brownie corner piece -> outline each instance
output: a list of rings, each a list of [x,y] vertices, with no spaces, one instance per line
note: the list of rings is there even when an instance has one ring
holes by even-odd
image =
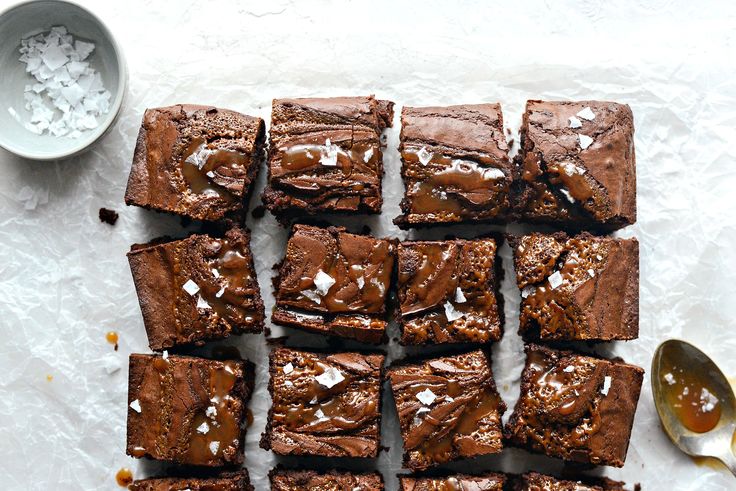
[[[250,248],[250,234],[246,229],[232,228],[221,237],[205,235],[192,235],[184,239],[167,242],[155,241],[149,244],[134,246],[128,254],[128,258],[151,349],[156,351],[183,345],[200,344],[207,341],[247,332],[262,332],[264,324],[265,313]]]
[[[368,343],[379,343],[384,339],[387,322],[385,305],[390,287],[396,246],[392,240],[348,233],[345,229],[333,227],[323,228],[307,225],[294,225],[275,284],[276,305],[271,319],[276,324],[304,329],[312,332],[349,338]]]
[[[383,167],[381,133],[392,124],[393,102],[368,97],[352,97],[277,99],[273,101],[268,166],[268,182],[262,197],[265,206],[283,222],[295,216],[328,212],[341,213],[380,213],[382,202],[382,190]]]
[[[129,362],[128,412],[126,453],[137,458],[143,457],[180,464],[214,467],[218,466],[242,464],[247,405],[253,389],[254,379],[254,366],[243,360],[220,361],[195,357],[174,355],[168,356],[131,354]]]
[[[438,224],[465,222],[489,222],[504,223],[512,219],[511,187],[514,174],[504,133],[502,112],[499,103],[440,107],[404,107],[402,111],[402,125],[399,149],[402,161],[402,176],[405,186],[405,194],[401,204],[402,214],[393,221],[402,228],[420,227]]]
[[[495,386],[489,356],[482,350],[432,359],[398,362],[387,371],[397,410],[404,447],[404,466],[414,471],[421,471],[437,465],[459,459],[498,453],[502,451],[502,435],[501,418],[506,408]]]
[[[384,355],[346,352],[328,354],[277,347],[270,354],[269,371],[270,375],[269,388],[273,403],[269,412],[267,426],[261,441],[261,447],[280,455],[293,455],[335,457],[377,457],[380,446],[381,389]]]
[[[399,491],[422,491],[451,490],[496,491],[505,491],[508,480],[506,475],[492,472],[479,475],[457,474],[457,475],[425,477],[409,476],[399,475]]]
[[[455,343],[484,343],[498,340],[502,337],[503,317],[503,298],[498,292],[503,271],[498,253],[499,239],[489,238],[471,240],[417,241],[400,242],[397,247],[398,265],[398,316],[402,331],[401,343],[405,345]]]
[[[526,363],[522,373],[520,397],[505,428],[505,436],[513,445],[567,461],[589,464],[622,467],[625,460],[644,373],[643,369],[620,361],[604,359],[531,344],[526,347]]]
[[[181,215],[193,219],[212,221],[231,215],[243,213],[252,184],[264,159],[265,138],[265,124],[262,119],[241,114],[234,111],[207,106],[182,104],[168,107],[146,109],[138,136],[125,196],[126,204]]]
[[[626,239],[594,236],[587,233],[571,236],[562,233],[548,234],[534,233],[510,238],[516,274],[517,285],[521,290],[522,300],[520,318],[520,331],[526,339],[601,341],[637,339],[639,330],[639,245],[635,238]]]
[[[573,229],[614,230],[636,222],[636,172],[633,113],[628,105],[603,101],[556,102],[529,100],[522,120],[520,153],[517,159],[519,179],[514,201],[521,219],[529,222],[546,223]]]
[[[254,487],[250,483],[248,472],[245,468],[240,470],[231,472],[224,472],[214,476],[206,477],[171,477],[149,478],[134,481],[129,487],[129,491],[165,491],[180,490],[203,491],[207,490],[226,491],[254,491]]]
[[[310,470],[290,470],[282,468],[275,468],[269,474],[272,491],[295,491],[328,489],[358,491],[383,491],[384,485],[382,475],[377,472],[353,472],[332,470],[321,472]]]

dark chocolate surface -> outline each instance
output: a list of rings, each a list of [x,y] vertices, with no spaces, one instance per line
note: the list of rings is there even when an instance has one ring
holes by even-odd
[[[248,473],[246,469],[242,469],[236,472],[229,472],[223,473],[215,477],[197,478],[183,478],[175,477],[153,478],[137,480],[130,485],[128,489],[131,491],[253,491],[254,489],[250,483]]]
[[[403,344],[427,344],[498,341],[501,337],[503,310],[498,290],[502,271],[497,253],[497,240],[489,239],[401,242],[398,246],[398,282],[399,312]]]
[[[352,338],[365,342],[378,343],[383,339],[386,325],[385,308],[394,263],[395,247],[393,241],[348,233],[343,228],[322,228],[304,225],[295,225],[288,243],[285,257],[276,280],[276,306],[272,315],[273,322],[316,332]]]
[[[631,110],[627,105],[601,101],[552,102],[528,100],[521,128],[521,148],[517,160],[519,179],[515,202],[522,221],[549,223],[564,227],[609,230],[620,228],[636,222],[636,171],[633,117]]]
[[[246,230],[236,228],[229,230],[222,239],[205,235],[193,235],[183,240],[133,247],[128,257],[140,304],[151,349],[160,350],[186,344],[201,344],[206,341],[244,332],[262,332],[264,323],[264,308],[249,246],[250,236]]]
[[[388,374],[397,409],[404,446],[404,465],[411,470],[421,470],[460,458],[499,453],[502,447],[501,417],[506,408],[496,389],[491,370],[490,360],[485,352],[478,350],[468,353],[414,362],[396,364],[389,369]]]
[[[262,447],[280,455],[304,455],[334,457],[377,457],[380,443],[380,422],[381,386],[383,355],[367,355],[356,353],[321,354],[278,347],[272,351],[270,359],[270,375],[269,389],[273,401],[268,420],[268,425],[261,442]]]
[[[383,167],[380,137],[383,130],[391,124],[394,103],[369,96],[301,99],[278,99],[273,101],[268,168],[268,184],[263,194],[263,202],[271,212],[282,218],[290,214],[312,214],[320,212],[352,212],[379,213],[382,205],[381,186]]]
[[[531,344],[526,347],[527,359],[522,375],[520,397],[505,429],[505,436],[514,445],[568,461],[620,467],[624,465],[644,372],[641,368],[621,362],[581,355]]]
[[[500,104],[480,104],[443,107],[403,108],[399,151],[402,158],[402,175],[406,189],[401,205],[402,213],[394,222],[403,228],[453,222],[482,221],[506,222],[510,218],[511,208],[510,191],[513,174],[506,141],[503,131],[503,120]]]
[[[517,283],[522,293],[520,320],[520,332],[527,337],[538,337],[543,340],[588,340],[595,341],[628,340],[637,338],[639,329],[639,252],[637,240],[600,237],[584,234],[571,237],[561,233],[551,235],[536,233],[511,239]]]
[[[129,376],[127,438],[127,454],[137,458],[144,457],[184,464],[207,466],[242,465],[246,415],[246,405],[252,393],[254,375],[252,366],[241,360],[218,361],[193,357],[172,355],[165,358],[157,355],[131,354]]]
[[[382,491],[384,487],[383,478],[378,472],[362,473],[344,472],[337,471],[319,472],[307,470],[297,470],[275,469],[270,473],[271,491]]]
[[[251,185],[264,158],[265,126],[263,119],[248,116],[229,110],[197,105],[176,105],[146,110],[138,138],[125,197],[126,204],[182,215],[189,218],[203,220],[218,220],[229,214],[242,212]]]

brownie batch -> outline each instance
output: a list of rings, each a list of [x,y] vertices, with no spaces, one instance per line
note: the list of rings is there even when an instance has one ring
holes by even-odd
[[[532,472],[518,476],[499,473],[444,475],[436,469],[455,460],[500,453],[505,446],[515,446],[570,462],[623,467],[644,371],[633,365],[556,348],[554,343],[629,340],[638,338],[639,242],[600,235],[636,222],[636,177],[632,112],[627,105],[601,101],[556,102],[528,101],[522,122],[519,154],[510,159],[500,104],[402,108],[399,152],[405,191],[396,225],[405,229],[454,224],[523,222],[549,225],[565,231],[507,236],[521,298],[519,332],[527,344],[520,396],[505,428],[500,420],[507,408],[495,387],[488,344],[501,340],[504,328],[500,236],[401,241],[352,233],[341,227],[294,224],[274,281],[273,324],[374,345],[386,342],[390,317],[398,321],[401,345],[442,345],[448,352],[396,361],[387,367],[383,352],[333,349],[313,351],[277,345],[270,348],[268,388],[272,401],[260,446],[276,455],[376,459],[381,451],[382,384],[388,380],[403,442],[403,465],[415,474],[398,476],[401,490],[624,490],[623,483],[602,479],[564,480]],[[132,490],[252,490],[244,464],[243,446],[254,379],[254,365],[241,359],[217,360],[174,354],[233,335],[264,332],[266,317],[244,220],[252,185],[263,162],[268,168],[262,203],[284,225],[301,216],[381,213],[384,131],[393,124],[393,103],[370,96],[273,100],[269,141],[262,119],[208,106],[182,105],[147,110],[139,133],[125,199],[127,203],[217,225],[179,240],[161,239],[131,247],[128,258],[151,350],[160,354],[130,356],[127,454],[223,472],[188,478],[153,478],[134,481]],[[383,490],[383,477],[377,472],[294,470],[278,467],[270,473],[271,490]]]

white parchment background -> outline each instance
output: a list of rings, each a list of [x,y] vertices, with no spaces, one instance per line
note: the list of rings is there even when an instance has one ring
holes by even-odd
[[[639,223],[623,232],[641,240],[641,339],[616,346],[610,351],[648,369],[654,347],[668,337],[692,340],[712,355],[728,375],[736,375],[735,299],[736,229],[734,194],[736,187],[736,68],[734,42],[736,3],[615,0],[504,2],[372,2],[202,1],[159,2],[130,0],[121,2],[84,2],[107,22],[125,49],[130,69],[129,93],[120,120],[103,142],[86,155],[66,162],[38,164],[0,153],[0,309],[0,480],[2,489],[116,489],[114,475],[121,466],[131,466],[139,478],[155,470],[124,455],[128,353],[147,352],[147,343],[125,255],[130,244],[165,234],[184,234],[177,219],[123,206],[123,196],[136,134],[144,108],[183,102],[217,105],[268,118],[272,97],[375,94],[408,105],[501,102],[509,128],[516,130],[526,98],[609,99],[631,104],[636,120]],[[607,474],[654,489],[736,489],[736,479],[721,470],[697,465],[674,449],[658,427],[647,375],[625,468]],[[263,369],[267,349],[262,337],[246,336],[232,342],[259,365],[258,390],[251,405],[257,419],[248,436],[246,461],[257,489],[268,489],[265,476],[275,459],[257,446],[269,402]],[[509,406],[517,396],[522,346],[516,334],[518,295],[508,267],[509,250],[505,247],[507,335],[493,351],[495,376]],[[281,256],[286,233],[269,217],[256,221],[249,217],[259,277],[269,310],[271,265]],[[389,223],[397,213],[401,189],[397,151],[398,128],[389,132],[383,216],[367,220],[375,234],[406,237]],[[559,470],[558,462],[517,451],[455,469]],[[384,443],[392,448],[377,461],[393,490],[401,453],[393,411],[385,405]],[[99,223],[96,213],[101,206],[117,209],[122,215],[115,228]],[[120,351],[114,352],[104,338],[108,329],[120,332]],[[319,344],[313,337],[298,336],[299,343]],[[483,230],[463,228],[460,234],[473,234]]]

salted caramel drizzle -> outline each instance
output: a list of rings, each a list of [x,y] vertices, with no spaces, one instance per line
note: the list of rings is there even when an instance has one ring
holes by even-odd
[[[281,160],[281,166],[291,172],[311,170],[321,168],[325,170],[336,169],[346,174],[350,174],[354,167],[375,169],[380,152],[377,143],[354,143],[348,149],[327,139],[324,144],[298,144],[284,148]]]
[[[499,192],[502,192],[506,185],[506,179],[503,170],[493,167],[485,167],[473,160],[456,159],[440,154],[428,152],[424,147],[405,149],[401,155],[405,163],[416,165],[430,165],[440,167],[439,171],[433,172],[424,180],[417,182],[406,191],[411,200],[411,213],[423,214],[443,212],[451,214],[467,215],[467,202],[476,207],[482,207],[494,204]],[[462,195],[463,201],[457,197]]]
[[[184,179],[193,194],[218,197],[229,203],[234,202],[237,198],[224,186],[217,183],[218,178],[228,179],[243,172],[249,166],[249,157],[244,153],[223,149],[209,149],[206,141],[201,138],[194,138],[187,146],[181,157],[181,169]]]
[[[238,368],[234,362],[223,361],[208,368],[208,391],[209,403],[206,407],[192,408],[196,410],[190,419],[184,419],[189,421],[188,439],[184,444],[184,448],[180,458],[194,464],[204,464],[220,457],[226,452],[230,453],[237,452],[240,446],[240,422],[236,417],[240,410],[239,403],[231,395],[237,381],[237,372]],[[161,391],[166,394],[166,388],[172,386],[169,380],[173,378],[173,366],[170,358],[156,357],[153,361],[153,367],[158,372]],[[162,424],[157,446],[165,449],[168,430],[167,425]],[[132,453],[136,456],[142,456],[153,451],[137,445]],[[156,411],[143,407],[143,411],[153,415]],[[177,395],[168,393],[169,399]]]

